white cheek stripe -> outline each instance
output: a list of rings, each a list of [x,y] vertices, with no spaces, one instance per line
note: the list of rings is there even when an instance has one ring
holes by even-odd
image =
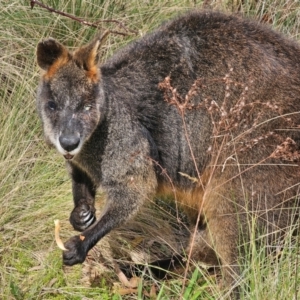
[[[68,154],[68,152],[61,147],[59,140],[59,134],[56,138],[55,135],[57,135],[53,132],[53,128],[51,127],[51,123],[45,115],[44,113],[43,115],[44,129],[44,133],[45,137],[49,139],[51,143],[55,146],[59,153],[60,153],[63,155],[64,155]],[[80,143],[76,149],[72,150],[69,154],[73,155],[73,156],[79,153],[81,149],[83,143],[81,139]]]

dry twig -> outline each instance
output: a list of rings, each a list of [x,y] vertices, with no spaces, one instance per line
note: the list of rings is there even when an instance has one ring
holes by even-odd
[[[109,30],[110,33],[117,34],[125,36],[132,34],[137,35],[138,33],[137,31],[127,28],[123,23],[119,21],[114,19],[106,20],[102,20],[95,22],[90,22],[83,19],[75,16],[68,13],[63,12],[54,8],[48,6],[44,4],[37,0],[32,0],[30,1],[31,9],[33,9],[35,5],[37,5],[49,11],[66,17],[76,21],[84,25],[91,26],[89,27],[99,28],[99,23],[114,23],[118,26],[124,30],[124,32],[119,31]]]
[[[55,240],[57,244],[57,245],[61,250],[65,251],[69,250],[65,248],[64,244],[60,238],[59,233],[60,227],[59,220],[55,219],[57,220],[54,220],[55,228]]]

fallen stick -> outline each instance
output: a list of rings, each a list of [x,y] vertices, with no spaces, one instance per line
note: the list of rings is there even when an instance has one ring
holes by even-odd
[[[59,234],[60,226],[59,221],[57,218],[55,221],[54,219],[55,229],[55,240],[57,245],[60,249],[64,251],[68,251],[68,249],[66,249],[61,239],[60,238]]]

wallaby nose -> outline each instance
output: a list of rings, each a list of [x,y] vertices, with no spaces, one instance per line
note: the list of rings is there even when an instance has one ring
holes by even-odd
[[[60,146],[61,145],[63,149],[69,152],[77,148],[80,142],[80,137],[76,135],[63,135],[59,137]]]

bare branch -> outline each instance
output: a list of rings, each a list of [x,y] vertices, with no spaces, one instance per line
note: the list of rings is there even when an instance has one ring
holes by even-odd
[[[44,4],[37,0],[32,0],[30,1],[31,9],[33,9],[35,5],[37,5],[49,11],[66,17],[76,21],[84,25],[91,26],[89,27],[99,28],[99,23],[115,23],[126,32],[122,32],[113,30],[108,30],[111,32],[109,33],[117,34],[125,36],[132,34],[137,35],[138,33],[137,31],[127,28],[123,23],[119,21],[114,19],[106,20],[102,20],[92,23],[94,22],[89,22],[81,18],[75,16],[68,13],[63,12],[54,8],[48,6]]]

